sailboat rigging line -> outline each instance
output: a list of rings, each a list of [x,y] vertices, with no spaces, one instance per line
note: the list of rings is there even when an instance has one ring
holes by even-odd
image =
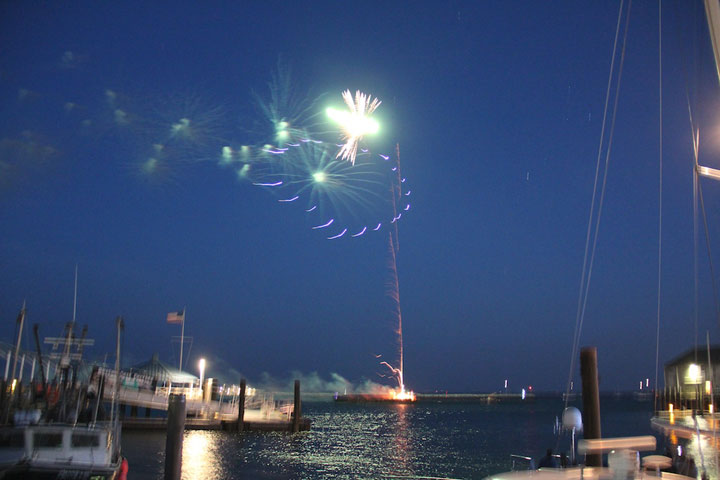
[[[699,174],[699,129],[696,129],[693,122],[692,110],[689,97],[686,92],[690,125],[693,131],[693,147],[694,163],[693,188],[694,232],[695,256],[694,262],[695,284],[695,359],[697,363],[698,323],[698,304],[699,300],[698,273],[698,260],[697,256],[698,248],[698,200],[699,198],[700,210],[702,214],[708,258],[715,311],[719,324],[720,322],[720,305],[718,302],[718,289],[714,271],[710,246],[709,232],[706,212]]]
[[[713,297],[717,318],[720,323],[720,306],[718,302],[718,291],[711,253],[707,219],[702,190],[701,182],[697,181],[700,204],[700,208],[702,215],[703,223],[705,230],[705,234],[706,246],[708,254],[709,267],[711,276],[711,281],[713,292]]]
[[[661,306],[662,266],[662,241],[663,185],[663,107],[662,84],[662,0],[658,0],[658,51],[659,103],[659,190],[659,200],[658,251],[657,303],[656,344],[654,390],[654,411],[657,411],[658,391],[657,387],[658,383],[659,357],[660,331]]]
[[[696,132],[692,119],[692,111],[690,107],[689,98],[688,100],[688,107],[690,114],[690,122],[693,129],[692,135],[693,143],[693,163],[694,161],[693,182],[693,246],[694,250],[693,254],[694,258],[694,303],[693,307],[694,315],[694,338],[695,362],[697,362],[698,328],[699,306],[699,242],[698,201],[699,176],[697,172],[698,167],[699,145],[699,127]]]
[[[691,130],[691,136],[693,140],[693,160],[694,164],[693,169],[693,237],[694,279],[694,299],[693,310],[694,316],[695,362],[697,362],[698,308],[699,303],[698,250],[699,252],[698,243],[698,190],[699,176],[697,172],[698,168],[699,129],[696,130],[693,119],[690,97],[687,87],[687,79],[686,81],[686,99]]]
[[[584,318],[595,253],[604,197],[610,155],[622,74],[622,69],[624,61],[632,0],[628,2],[618,73],[616,83],[609,137],[606,150],[605,165],[597,210],[598,209],[593,236],[592,247],[590,243],[593,216],[595,208],[599,174],[603,148],[608,109],[615,64],[622,14],[625,0],[621,0],[619,8],[610,69],[608,80],[596,166],[595,176],[586,236],[585,249],[576,316],[576,321],[568,379],[566,388],[565,407],[569,405],[570,391]]]

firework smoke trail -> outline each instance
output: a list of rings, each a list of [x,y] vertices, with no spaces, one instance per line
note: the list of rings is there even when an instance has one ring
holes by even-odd
[[[392,229],[389,233],[388,240],[389,257],[388,265],[390,273],[390,277],[387,282],[387,288],[388,296],[394,301],[394,308],[398,323],[396,332],[398,336],[399,358],[399,362],[398,367],[394,367],[385,361],[381,363],[389,368],[398,381],[400,390],[398,399],[409,399],[414,400],[414,392],[405,392],[404,377],[404,360],[403,341],[402,318],[399,287],[399,278],[397,268],[397,253],[399,250],[398,222],[394,222],[394,236]],[[397,200],[402,198],[402,178],[400,172],[400,159],[399,144],[396,144],[396,151],[397,165],[396,169],[397,177],[397,182],[393,182],[390,189],[393,201],[393,209],[394,217],[397,218]]]
[[[400,390],[404,393],[403,362],[403,347],[402,324],[402,318],[399,289],[399,279],[397,271],[396,250],[397,238],[391,230],[388,236],[388,243],[389,257],[388,264],[390,277],[387,282],[387,293],[394,304],[394,312],[397,317],[398,323],[396,332],[398,336],[399,358],[399,362],[398,367],[394,367],[386,362],[381,362],[388,367],[397,378]]]
[[[327,109],[327,114],[331,119],[340,124],[343,132],[342,139],[345,143],[341,147],[336,156],[344,160],[348,160],[354,165],[357,153],[358,144],[365,134],[378,132],[379,126],[377,122],[369,117],[382,102],[378,99],[372,99],[372,97],[357,90],[355,96],[354,100],[350,90],[345,90],[342,94],[344,100],[350,111],[340,111],[330,108]]]

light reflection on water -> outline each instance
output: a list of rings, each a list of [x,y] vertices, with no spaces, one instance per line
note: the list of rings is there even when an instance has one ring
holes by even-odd
[[[568,437],[556,438],[553,433],[554,416],[560,415],[564,406],[562,400],[539,400],[533,403],[488,405],[475,403],[461,404],[446,403],[388,404],[366,404],[304,403],[303,411],[313,422],[311,431],[293,435],[285,433],[229,433],[214,431],[189,431],[185,434],[183,456],[183,479],[243,479],[393,478],[412,476],[434,476],[469,479],[481,478],[511,468],[510,454],[530,455],[538,460],[549,446],[558,452],[570,450]],[[165,437],[163,432],[124,432],[123,450],[130,463],[130,479],[161,479],[163,474]],[[651,435],[650,422],[652,404],[628,401],[601,401],[603,436]]]
[[[184,436],[183,445],[182,470],[184,478],[220,479],[229,477],[223,469],[224,465],[218,453],[218,448],[222,443],[217,432],[195,430],[193,431],[187,431]]]

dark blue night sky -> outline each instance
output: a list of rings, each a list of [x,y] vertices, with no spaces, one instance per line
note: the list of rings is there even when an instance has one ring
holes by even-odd
[[[237,166],[222,166],[222,147],[273,143],[272,130],[255,97],[269,101],[272,76],[289,70],[290,95],[314,109],[299,119],[323,136],[324,107],[341,104],[342,90],[361,90],[383,100],[376,113],[382,129],[363,145],[375,153],[392,154],[398,143],[412,206],[399,222],[398,272],[404,328],[406,385],[418,391],[497,391],[508,378],[511,389],[563,390],[568,376],[586,234],[618,8],[617,2],[568,1],[396,2],[3,2],[0,12],[0,336],[11,343],[16,315],[26,299],[29,323],[39,323],[42,335],[55,336],[72,317],[74,268],[79,265],[78,320],[98,342],[89,354],[99,359],[114,348],[114,317],[121,314],[126,321],[125,364],[139,362],[158,352],[166,362],[177,363],[179,327],[165,323],[166,313],[187,307],[186,334],[195,338],[186,363],[193,369],[201,355],[208,358],[208,374],[237,382],[240,374],[257,383],[315,376],[331,385],[334,373],[357,385],[367,380],[392,386],[379,362],[397,358],[396,322],[387,293],[389,251],[387,232],[327,240],[300,204],[279,202],[283,194],[238,177]],[[655,373],[655,337],[657,317],[659,120],[657,2],[633,3],[602,220],[581,344],[599,348],[601,389],[630,390]],[[695,344],[693,284],[692,145],[687,99],[700,130],[700,164],[720,168],[719,90],[701,2],[663,1],[663,238],[660,365]],[[701,235],[698,339],[719,342],[705,242]],[[350,223],[389,217],[387,203],[343,195],[323,208]],[[720,237],[720,184],[702,180],[712,248]],[[172,125],[187,117],[194,129],[191,141],[173,139]],[[383,175],[372,176],[371,189],[385,189]],[[361,183],[368,172],[345,170]],[[161,163],[151,170],[146,162],[154,154]]]

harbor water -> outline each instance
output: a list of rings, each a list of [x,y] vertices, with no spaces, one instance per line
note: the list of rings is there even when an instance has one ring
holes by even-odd
[[[539,398],[531,402],[489,404],[477,403],[420,403],[415,404],[304,402],[302,414],[312,420],[311,431],[298,434],[278,433],[230,433],[219,431],[185,431],[183,454],[183,479],[307,479],[336,478],[340,479],[430,477],[479,479],[491,474],[512,469],[511,454],[530,456],[538,460],[549,447],[557,453],[570,451],[570,436],[554,434],[555,419],[561,416],[565,403],[559,398]],[[603,437],[651,435],[652,402],[604,396],[601,400]],[[125,431],[123,435],[123,453],[129,459],[129,479],[161,479],[163,474],[165,441],[164,432],[143,432]],[[658,436],[658,451],[663,452],[667,441]]]

